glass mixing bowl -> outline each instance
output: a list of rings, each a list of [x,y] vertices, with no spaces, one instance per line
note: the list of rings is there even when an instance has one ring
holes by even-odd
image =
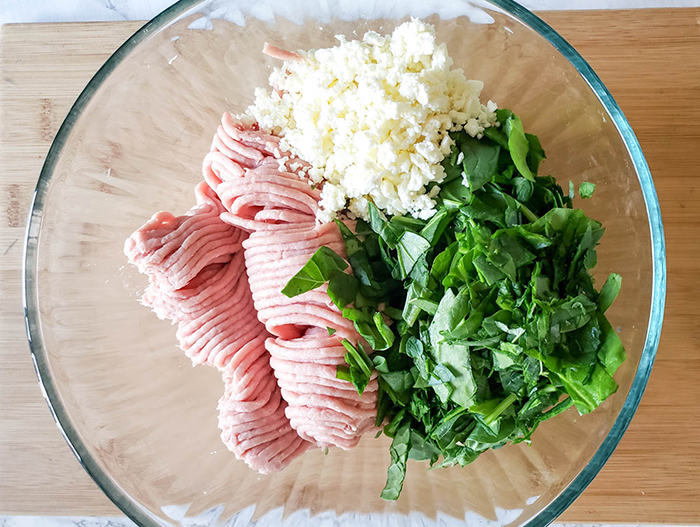
[[[476,523],[487,525],[545,525],[558,516],[591,481],[616,447],[639,403],[653,363],[661,326],[665,288],[665,254],[659,207],[649,170],[630,126],[605,86],[575,50],[538,18],[510,0],[468,2],[464,0],[183,0],[152,20],[124,44],[95,75],[70,112],[51,147],[36,190],[26,241],[25,304],[28,333],[37,370],[58,424],[84,467],[116,505],[140,525],[313,525],[410,525]],[[542,169],[566,182],[596,182],[595,199],[578,202],[606,227],[595,274],[600,280],[613,270],[622,273],[625,286],[609,314],[630,356],[615,376],[621,387],[598,411],[584,417],[571,410],[539,427],[531,447],[521,444],[485,454],[469,467],[426,471],[424,464],[411,463],[403,495],[396,504],[379,499],[389,455],[387,440],[367,437],[353,451],[308,452],[280,474],[260,476],[235,459],[218,438],[216,403],[223,390],[219,374],[211,368],[193,368],[176,345],[174,328],[137,303],[146,281],[127,263],[122,253],[124,239],[158,209],[183,213],[194,202],[193,187],[200,179],[200,166],[223,111],[239,112],[251,102],[255,86],[265,86],[274,60],[260,53],[265,40],[290,50],[333,46],[336,33],[354,38],[371,29],[386,33],[412,15],[430,21],[467,77],[485,81],[483,97],[519,113],[527,130],[540,136],[548,156]]]

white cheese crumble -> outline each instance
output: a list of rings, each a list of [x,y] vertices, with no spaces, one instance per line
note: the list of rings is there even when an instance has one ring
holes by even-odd
[[[437,44],[434,27],[416,19],[397,27],[391,35],[383,36],[370,30],[360,42],[337,35],[340,44],[335,47],[299,53],[301,61],[286,61],[270,75],[271,91],[259,88],[255,92],[255,103],[246,111],[264,130],[282,136],[281,147],[309,163],[308,177],[322,189],[318,219],[323,222],[331,221],[337,212],[347,208],[356,216],[368,219],[369,201],[390,215],[410,214],[424,220],[435,213],[435,189],[427,195],[426,187],[430,182],[440,183],[445,177],[441,162],[454,144],[447,132],[463,129],[472,136],[480,137],[485,128],[494,124],[496,106],[492,101],[483,106],[478,99],[484,83],[467,79],[461,69],[454,69],[445,44]]]

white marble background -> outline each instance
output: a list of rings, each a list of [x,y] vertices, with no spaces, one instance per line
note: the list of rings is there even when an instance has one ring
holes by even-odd
[[[173,0],[0,0],[0,24],[9,23],[91,21],[144,20],[151,18],[174,2]],[[654,8],[659,7],[700,7],[700,0],[521,0],[520,3],[533,10],[600,9]]]
[[[144,20],[152,18],[161,11],[175,2],[172,0],[0,0],[0,24],[13,23],[91,21]],[[663,7],[700,7],[700,0],[521,0],[522,5],[533,10],[658,8]],[[125,518],[42,517],[30,516],[0,516],[0,527],[134,527],[133,523]],[[568,524],[561,524],[557,527],[585,527],[580,525]],[[614,527],[641,527],[637,524],[632,526],[618,525]],[[587,527],[613,527],[600,525]]]

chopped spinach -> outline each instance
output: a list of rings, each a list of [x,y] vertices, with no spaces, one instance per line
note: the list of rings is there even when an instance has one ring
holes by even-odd
[[[509,110],[497,110],[497,125],[486,129],[480,140],[461,132],[450,133],[455,145],[442,163],[446,175],[437,198],[437,210],[432,218],[387,217],[370,203],[369,222],[358,221],[355,233],[338,221],[353,275],[346,274],[346,263],[329,249],[321,248],[283,290],[289,297],[328,283],[328,294],[373,350],[345,341],[347,366],[338,366],[337,377],[352,382],[360,394],[375,373],[379,384],[376,424],[392,439],[386,485],[380,497],[397,500],[403,486],[407,460],[428,461],[434,468],[471,464],[483,451],[510,443],[529,442],[539,424],[574,406],[581,415],[591,412],[618,389],[613,375],[625,359],[624,345],[604,314],[621,291],[621,277],[613,272],[598,292],[590,272],[597,262],[596,247],[605,229],[581,210],[573,208],[574,187],[571,182],[566,195],[553,177],[537,174],[546,155],[537,136],[525,133],[521,120]],[[595,185],[583,182],[578,190],[581,198],[591,198]]]
[[[579,189],[579,193],[582,199],[588,199],[592,197],[596,186],[595,184],[588,182],[581,182]]]
[[[282,294],[292,297],[317,288],[326,283],[331,277],[333,271],[344,271],[348,266],[344,259],[338,255],[331,249],[325,246],[321,246],[310,259],[294,277],[293,276],[282,290]]]

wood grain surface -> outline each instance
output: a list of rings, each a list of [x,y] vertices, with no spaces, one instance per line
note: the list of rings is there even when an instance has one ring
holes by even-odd
[[[658,357],[645,397],[625,437],[599,476],[563,516],[561,521],[595,523],[602,522],[700,524],[700,328],[695,310],[700,294],[700,39],[700,9],[654,10],[543,13],[542,17],[572,43],[590,63],[611,90],[637,133],[655,179],[665,223],[669,273],[666,318]],[[120,514],[79,466],[53,423],[34,373],[24,333],[20,287],[24,225],[31,197],[46,151],[71,103],[94,72],[140,23],[112,23],[19,25],[2,27],[0,46],[0,514],[69,515],[115,515]]]

